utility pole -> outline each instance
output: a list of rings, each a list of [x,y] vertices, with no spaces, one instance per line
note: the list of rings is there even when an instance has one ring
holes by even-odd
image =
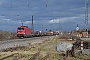
[[[62,36],[63,34],[63,22],[60,22],[61,18],[60,16],[59,18],[59,25],[61,29],[59,30],[61,30],[60,33]]]
[[[42,31],[43,33],[44,24],[42,22]]]
[[[85,31],[88,32],[88,0],[85,0]]]
[[[32,29],[34,32],[33,20],[33,14],[32,17]]]

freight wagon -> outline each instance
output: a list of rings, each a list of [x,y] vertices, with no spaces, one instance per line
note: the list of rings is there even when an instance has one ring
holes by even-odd
[[[39,37],[43,36],[43,32],[41,31],[36,31],[34,32],[33,33],[34,37]]]

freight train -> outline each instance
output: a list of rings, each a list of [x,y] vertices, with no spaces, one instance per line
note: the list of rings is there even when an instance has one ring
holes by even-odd
[[[30,28],[26,26],[18,26],[17,31],[17,37],[22,38],[32,37],[36,37],[47,36],[58,35],[58,32],[54,32],[50,31],[46,32],[38,31],[34,31]]]
[[[43,33],[40,31],[35,31],[35,32],[30,28],[26,26],[18,26],[17,31],[17,37],[22,38],[34,37],[38,37],[43,36]]]

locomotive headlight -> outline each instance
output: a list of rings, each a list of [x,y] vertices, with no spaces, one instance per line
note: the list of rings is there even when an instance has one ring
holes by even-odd
[[[25,34],[25,33],[24,32],[24,34]]]

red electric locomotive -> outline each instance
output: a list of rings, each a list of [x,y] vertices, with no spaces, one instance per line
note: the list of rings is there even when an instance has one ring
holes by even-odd
[[[17,29],[17,37],[21,38],[21,37],[25,38],[26,37],[32,37],[33,36],[33,32],[32,29],[31,29],[26,26],[19,26]]]

